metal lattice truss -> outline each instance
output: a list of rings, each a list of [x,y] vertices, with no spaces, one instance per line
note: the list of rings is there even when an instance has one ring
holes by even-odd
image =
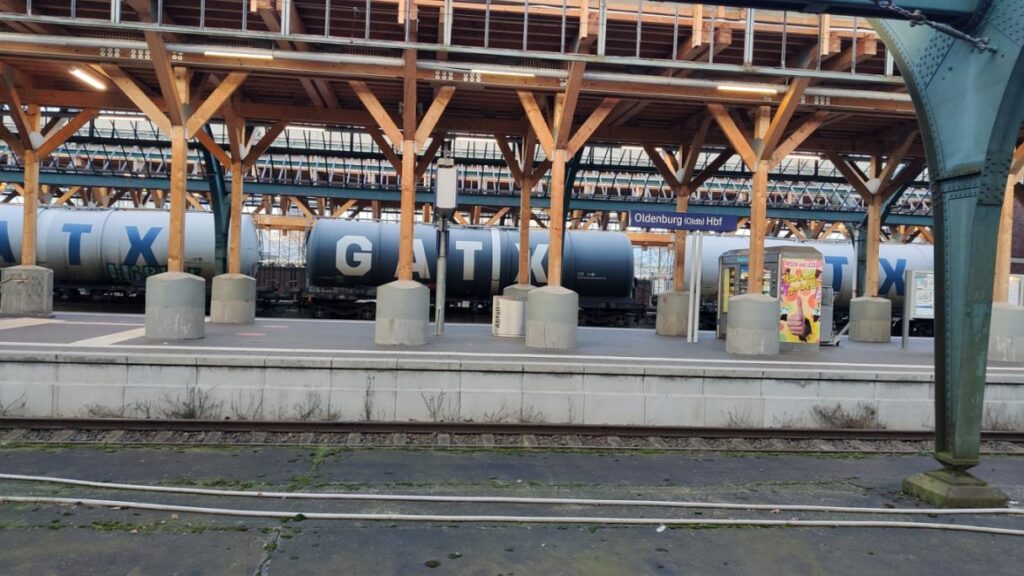
[[[246,173],[246,182],[288,187],[288,195],[308,199],[295,205],[307,205],[309,198],[359,199],[358,195],[346,197],[346,191],[398,192],[398,174],[371,137],[361,131],[331,131],[299,125],[285,130]],[[89,182],[87,187],[114,190],[163,190],[167,185],[171,147],[151,123],[142,118],[106,114],[87,124],[43,163],[44,181],[53,176],[50,197],[56,202],[78,182]],[[587,146],[578,157],[571,200],[606,202],[607,206],[593,212],[621,212],[646,204],[672,206],[675,196],[641,147],[598,145]],[[770,176],[768,204],[791,220],[815,220],[828,217],[818,212],[863,214],[864,202],[830,160],[814,155],[793,155],[783,160]],[[464,204],[473,207],[478,197],[518,197],[516,182],[494,138],[458,137],[449,142],[458,167],[459,183]],[[691,197],[691,207],[744,208],[750,202],[751,176],[737,156],[731,155]],[[892,216],[914,217],[915,224],[926,224],[932,213],[926,172],[910,183],[888,210]],[[0,181],[16,182],[21,168],[17,156],[0,144]],[[198,145],[190,151],[188,175],[200,189],[207,176]],[[717,160],[721,150],[702,153],[696,168],[701,171]],[[545,176],[534,189],[534,197],[547,197],[551,176]],[[427,170],[418,184],[423,191],[432,190],[433,170]],[[218,142],[227,141],[222,125],[213,125],[213,135]],[[264,201],[260,193],[253,193],[248,202],[256,206]],[[8,192],[0,201],[12,202],[17,193]],[[149,194],[153,202],[163,196]],[[201,193],[194,198],[205,204]],[[127,202],[131,195],[120,195]],[[70,196],[63,203],[75,202]]]

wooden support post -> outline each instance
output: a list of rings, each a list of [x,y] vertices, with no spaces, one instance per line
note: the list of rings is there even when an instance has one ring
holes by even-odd
[[[168,272],[184,272],[184,227],[186,196],[187,142],[185,138],[185,127],[180,125],[173,125],[170,131],[172,147],[170,182],[170,219],[168,249]]]
[[[748,290],[749,294],[760,294],[763,289],[764,261],[764,247],[766,227],[766,210],[768,179],[770,164],[765,160],[759,160],[753,175],[751,205]]]
[[[526,176],[524,172],[524,176],[521,186],[520,194],[519,217],[519,253],[518,284],[529,285],[531,280],[530,259],[531,196],[533,185],[532,175]],[[524,161],[524,165],[532,165],[532,157],[528,163]]]
[[[25,149],[23,156],[24,178],[22,199],[23,203],[23,222],[21,256],[21,266],[34,266],[37,262],[36,248],[37,244],[37,205],[39,194],[39,160],[35,150]]]
[[[1020,175],[1012,172],[1008,178],[1006,191],[1000,217],[999,233],[997,242],[996,263],[993,292],[993,303],[1007,303],[1009,299],[1009,278],[1010,274],[1013,228],[1013,217],[1015,198],[1014,194],[1016,185]]]
[[[416,178],[415,180],[416,149],[415,140],[410,139],[404,142],[402,156],[401,192],[400,213],[400,234],[398,268],[398,280],[413,280],[413,254]]]
[[[675,254],[673,276],[673,291],[680,292],[684,291],[685,267],[686,230],[676,230],[674,233],[674,248]],[[681,188],[677,192],[677,212],[684,213],[688,211],[689,190]]]
[[[567,151],[563,149],[556,149],[552,158],[551,179],[551,193],[549,215],[549,245],[547,278],[549,286],[561,286],[565,193],[565,174],[567,158]]]
[[[432,222],[432,205],[429,203],[424,203],[422,209],[422,218],[423,222],[428,224]]]
[[[241,274],[241,233],[243,213],[244,175],[242,160],[240,155],[233,155],[231,166],[231,185],[230,208],[229,241],[228,266],[228,274]]]
[[[879,255],[881,231],[881,214],[884,197],[880,189],[872,195],[867,203],[866,256],[865,265],[864,296],[877,298],[879,286]]]

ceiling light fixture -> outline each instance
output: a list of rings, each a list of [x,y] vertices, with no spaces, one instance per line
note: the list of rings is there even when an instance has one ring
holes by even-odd
[[[96,117],[97,120],[112,121],[138,121],[147,119],[144,115],[138,114],[101,114]]]
[[[208,50],[204,52],[204,56],[211,57],[238,58],[242,59],[265,60],[273,60],[275,56],[270,52],[240,52],[230,51]]]
[[[106,84],[94,76],[81,69],[82,68],[73,67],[69,70],[71,74],[83,82],[98,90],[106,90]]]
[[[287,127],[287,131],[300,131],[320,133],[325,133],[327,128],[321,127],[311,126],[305,125],[292,125]]]
[[[518,72],[514,71],[502,70],[472,69],[471,68],[470,73],[477,74],[482,74],[517,77],[534,78],[536,75],[532,73]]]
[[[719,91],[771,95],[779,95],[779,89],[774,87],[759,85],[722,84],[718,84],[717,89]]]
[[[786,159],[799,160],[804,160],[819,161],[821,160],[820,156],[813,154],[798,154],[790,154],[786,156]]]

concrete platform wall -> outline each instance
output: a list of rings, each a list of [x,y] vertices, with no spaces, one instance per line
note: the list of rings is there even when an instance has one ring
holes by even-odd
[[[931,375],[728,369],[713,369],[620,365],[583,366],[558,363],[237,356],[0,352],[0,416],[285,419],[408,421],[530,422],[679,426],[763,427],[805,427],[882,426],[901,429],[928,429],[934,424]],[[986,426],[1000,429],[1024,428],[1024,377],[991,377],[986,392]]]

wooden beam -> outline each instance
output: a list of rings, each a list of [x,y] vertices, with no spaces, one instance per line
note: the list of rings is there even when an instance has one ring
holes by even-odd
[[[432,103],[416,129],[415,136],[417,147],[421,146],[433,132],[445,109],[453,97],[455,90],[455,86],[451,85],[446,85],[439,88]]]
[[[754,151],[749,140],[726,109],[724,105],[717,103],[708,103],[707,107],[710,112],[729,142],[733,148],[750,170],[755,170],[758,156]]]
[[[72,197],[81,190],[81,187],[73,186],[68,189],[65,193],[55,200],[54,205],[59,206],[69,203]]]
[[[232,101],[227,103],[222,107],[229,146],[228,152],[233,161],[243,161],[246,153],[245,142],[245,131],[246,127],[244,118],[239,116],[236,109],[237,101]],[[244,172],[244,165],[242,168]]]
[[[503,207],[493,214],[489,219],[484,222],[483,226],[491,226],[497,223],[510,211],[510,207]]]
[[[431,144],[427,148],[422,156],[417,162],[414,176],[418,179],[422,177],[429,168],[437,153],[444,143],[445,138],[445,134],[439,133],[432,136]]]
[[[131,101],[158,128],[169,136],[171,127],[171,120],[146,92],[138,85],[134,79],[117,66],[108,64],[98,67]]]
[[[253,145],[243,160],[243,168],[247,169],[255,164],[259,158],[272,144],[288,125],[288,120],[279,120],[269,127],[267,131],[254,146]]]
[[[553,158],[555,146],[553,135],[532,93],[527,91],[518,91],[517,93],[525,112],[528,120],[539,143],[547,158]]]
[[[200,106],[188,118],[186,126],[186,137],[192,138],[212,116],[215,112],[221,108],[248,76],[248,72],[235,72],[228,75],[214,90]]]
[[[925,160],[922,158],[916,158],[909,163],[896,175],[891,179],[883,195],[887,198],[891,196],[920,175],[925,165]]]
[[[149,48],[151,58],[166,106],[168,117],[172,125],[179,126],[183,124],[183,104],[188,100],[181,98],[163,38],[159,32],[147,31],[143,33]]]
[[[1020,177],[1024,171],[1024,143],[1023,143],[1017,147],[1013,155],[1011,163],[1010,174],[1016,175]]]
[[[568,155],[572,156],[581,148],[600,126],[619,102],[619,98],[606,97],[601,103],[590,115],[568,142],[567,151]]]
[[[861,36],[857,38],[856,50],[853,45],[822,63],[821,69],[827,71],[842,71],[850,69],[856,62],[860,62],[863,58],[877,55],[877,50],[878,42],[876,38],[868,36]]]
[[[393,147],[400,149],[402,145],[403,139],[402,133],[398,126],[365,82],[352,80],[349,84],[363,105],[380,128],[391,142]]]
[[[225,150],[204,130],[200,130],[195,136],[196,140],[205,148],[210,151],[213,156],[226,168],[230,168],[232,162],[231,158]]]
[[[395,151],[392,145],[385,138],[380,128],[376,126],[367,126],[366,130],[368,134],[378,147],[397,173],[401,173],[402,160]]]
[[[341,217],[358,203],[359,199],[350,199],[345,202],[339,206],[335,207],[332,211],[331,215],[336,218]]]
[[[97,116],[99,110],[86,110],[80,112],[75,116],[70,119],[60,128],[55,132],[49,134],[43,144],[37,148],[37,153],[40,160],[48,156],[83,126]]]
[[[674,193],[678,193],[682,185],[676,173],[667,163],[661,152],[652,145],[644,143],[643,148],[652,163],[667,185]]]
[[[1,122],[0,124],[0,139],[9,146],[16,156],[21,157],[24,152],[24,147],[19,137],[10,132]]]
[[[759,159],[770,159],[777,145],[780,141],[793,115],[800,103],[804,93],[810,82],[810,78],[801,77],[793,79],[787,91],[773,117],[766,133],[763,137],[758,155]]]
[[[694,133],[689,147],[686,151],[685,157],[681,158],[682,165],[676,169],[679,171],[678,179],[681,185],[683,184],[687,185],[688,193],[692,192],[694,188],[691,183],[698,159],[703,150],[708,131],[713,120],[710,116],[705,116]]]
[[[834,152],[826,152],[826,155],[833,164],[840,172],[851,186],[864,198],[866,202],[869,202],[873,194],[866,184],[865,178],[859,172],[848,160],[839,154]]]
[[[561,109],[556,117],[553,128],[556,148],[566,148],[572,129],[572,124],[578,102],[583,76],[586,66],[585,62],[575,61],[570,64]]]
[[[524,175],[519,162],[516,158],[514,153],[510,146],[507,136],[502,134],[496,134],[495,139],[498,147],[506,163],[512,174],[515,183],[519,186],[523,186]]]
[[[691,192],[698,189],[701,186],[709,179],[714,176],[717,172],[735,153],[732,149],[727,149],[721,153],[713,160],[699,173],[691,180],[688,182],[687,186]]]
[[[5,65],[0,76],[0,97],[8,104],[8,108],[18,132],[18,137],[24,148],[33,148],[31,137],[32,132],[30,119],[22,107],[24,103],[18,89],[15,85],[15,71],[9,65]]]
[[[771,158],[771,162],[773,166],[777,165],[793,152],[828,119],[829,113],[825,111],[817,111],[805,120],[786,137],[776,148],[773,152]]]
[[[883,188],[879,190],[880,195],[888,193],[888,183],[894,174],[896,169],[900,164],[913,143],[917,139],[918,131],[911,131],[905,138],[902,144],[894,151],[890,155],[878,178]]]

